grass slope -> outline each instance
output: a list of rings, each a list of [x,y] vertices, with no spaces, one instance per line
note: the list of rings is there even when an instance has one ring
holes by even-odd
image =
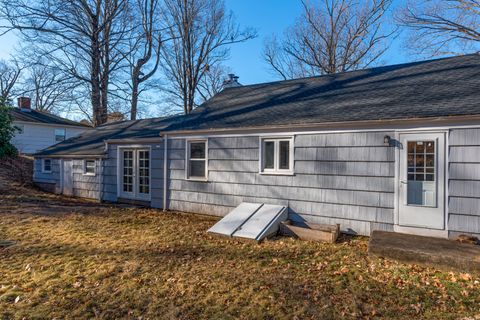
[[[367,257],[367,238],[345,239],[339,244],[324,244],[281,238],[259,244],[242,242],[214,237],[204,233],[216,220],[209,217],[178,213],[165,214],[156,210],[115,208],[46,194],[18,187],[0,188],[0,319],[86,318],[201,319],[330,319],[338,318],[457,319],[480,314],[480,278],[467,274],[447,272]]]

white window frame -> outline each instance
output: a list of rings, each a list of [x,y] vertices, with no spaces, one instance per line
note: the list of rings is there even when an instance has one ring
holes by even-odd
[[[42,164],[41,162],[42,168],[42,173],[52,173],[53,161],[51,158],[42,158]],[[50,170],[45,170],[45,161],[48,160],[50,161]]]
[[[294,175],[294,136],[277,137],[279,136],[263,136],[259,138],[259,174],[270,175]],[[274,169],[264,168],[264,143],[270,141],[274,141]],[[279,169],[280,155],[280,141],[289,141],[289,169]]]
[[[186,139],[185,148],[185,179],[187,180],[198,181],[208,181],[208,139]],[[189,165],[190,161],[205,161],[205,177],[194,177],[190,176],[189,171],[190,167]],[[190,159],[190,147],[191,143],[197,143],[200,142],[205,143],[205,158],[203,159]]]
[[[97,169],[96,166],[96,160],[94,159],[84,159],[83,164],[83,175],[88,176],[95,176],[96,174]],[[93,169],[94,167],[94,172],[92,173],[87,172],[87,162],[89,161],[93,161],[94,164]]]
[[[66,128],[55,128],[54,131],[54,139],[55,143],[59,143],[64,141],[66,140],[66,136],[67,132]],[[63,140],[57,140],[57,130],[63,130],[64,134],[63,136]]]

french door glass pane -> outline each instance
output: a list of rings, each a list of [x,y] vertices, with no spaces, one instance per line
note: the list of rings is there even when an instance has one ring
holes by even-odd
[[[274,149],[275,149],[274,145],[274,141],[265,141],[264,144],[264,168],[267,169],[274,169]]]
[[[139,179],[138,182],[138,192],[142,194],[149,194],[150,190],[149,185],[150,187],[150,182],[149,178],[150,172],[149,155],[149,151],[148,150],[144,150],[142,151],[138,151],[138,163],[139,161],[138,174]]]
[[[436,163],[435,156],[435,141],[408,141],[407,146],[407,204],[425,206],[436,206],[436,201],[435,165]]]
[[[123,151],[123,191],[126,192],[133,192],[133,151]]]
[[[280,141],[279,144],[279,154],[279,159],[280,161],[279,168],[288,170],[290,161],[289,159],[290,153],[290,142],[288,141]]]

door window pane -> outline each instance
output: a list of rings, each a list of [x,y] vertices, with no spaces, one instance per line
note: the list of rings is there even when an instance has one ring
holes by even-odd
[[[436,205],[435,162],[435,141],[408,141],[407,150],[407,204],[423,206],[434,206]]]
[[[138,174],[139,178],[138,179],[138,192],[142,194],[149,194],[150,190],[149,185],[150,187],[150,181],[149,179],[150,171],[149,156],[150,158],[149,151],[147,150],[140,150],[142,151],[138,151],[138,163],[139,161]]]
[[[290,142],[288,141],[280,141],[279,144],[279,150],[280,148],[279,155],[280,161],[279,168],[288,170],[289,169],[290,159],[289,161],[290,155]]]
[[[123,183],[123,191],[126,192],[133,192],[133,151],[123,151]]]

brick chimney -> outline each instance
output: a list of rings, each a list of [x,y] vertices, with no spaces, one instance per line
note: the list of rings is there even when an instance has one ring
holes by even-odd
[[[229,78],[230,79],[226,79],[223,83],[223,89],[228,88],[241,86],[241,85],[238,81],[239,77],[234,74],[228,74]]]
[[[20,110],[23,111],[27,112],[31,111],[31,99],[28,97],[19,97],[17,101],[18,101],[18,108],[22,109]]]

